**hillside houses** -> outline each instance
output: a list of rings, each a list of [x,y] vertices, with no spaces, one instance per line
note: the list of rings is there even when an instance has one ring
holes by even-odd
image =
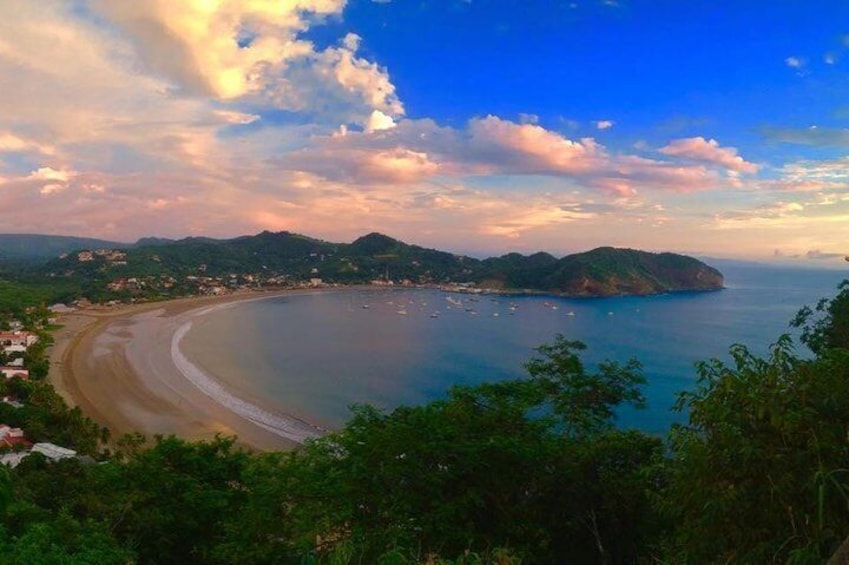
[[[20,428],[14,428],[4,424],[0,424],[0,450],[8,450],[6,449],[19,450],[29,448],[33,445],[25,436],[24,431]]]
[[[28,347],[37,343],[39,337],[35,333],[27,331],[2,331],[0,334],[0,346],[4,353],[21,352],[25,352]]]
[[[25,380],[29,379],[29,371],[24,368],[16,366],[0,366],[0,374],[7,379],[20,378]]]
[[[76,451],[47,442],[41,442],[33,444],[24,438],[24,440],[19,445],[18,449],[13,451],[6,451],[0,455],[0,465],[4,465],[13,468],[20,464],[23,459],[34,453],[39,453],[51,461],[57,461],[75,457],[81,460],[92,460],[84,456],[78,456]],[[15,434],[22,431],[17,428],[11,428]],[[0,438],[0,450],[3,450],[3,440]],[[0,427],[0,433],[2,433],[2,427]]]

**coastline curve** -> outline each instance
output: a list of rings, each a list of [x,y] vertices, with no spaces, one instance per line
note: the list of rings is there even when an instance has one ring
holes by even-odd
[[[182,339],[191,330],[192,321],[187,321],[174,332],[171,341],[171,356],[175,366],[185,379],[191,383],[205,395],[234,413],[262,428],[274,434],[298,443],[302,443],[308,439],[317,437],[321,435],[321,431],[303,421],[290,417],[276,415],[234,395],[219,383],[210,377],[195,365],[184,355],[179,346]],[[213,307],[197,313],[197,317],[217,308]]]

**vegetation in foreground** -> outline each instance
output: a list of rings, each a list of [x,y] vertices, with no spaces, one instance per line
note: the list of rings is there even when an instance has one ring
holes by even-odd
[[[849,283],[842,284],[836,297],[802,311],[795,322],[811,355],[797,353],[789,337],[779,337],[767,358],[754,357],[742,344],[731,347],[733,362],[706,361],[698,366],[698,386],[680,396],[679,407],[690,415],[688,424],[674,428],[666,442],[637,431],[618,430],[613,424],[614,410],[624,403],[642,405],[640,363],[606,363],[591,371],[580,362],[581,344],[558,337],[527,364],[527,379],[452,389],[443,401],[386,412],[359,406],[343,430],[311,442],[296,452],[252,454],[236,449],[230,437],[192,444],[172,437],[156,437],[151,447],[139,435],[122,438],[117,449],[97,465],[69,459],[53,463],[33,454],[13,470],[0,468],[0,563],[791,563],[823,563],[849,533]]]

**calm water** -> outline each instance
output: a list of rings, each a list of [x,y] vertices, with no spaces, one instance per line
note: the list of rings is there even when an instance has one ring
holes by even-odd
[[[649,405],[646,411],[622,411],[620,423],[660,434],[682,417],[670,410],[677,392],[693,387],[696,361],[715,357],[726,359],[729,345],[742,342],[759,354],[765,353],[801,306],[833,294],[846,272],[726,265],[716,262],[727,278],[725,291],[600,299],[564,299],[548,297],[471,296],[423,290],[349,291],[296,295],[245,303],[213,313],[199,320],[183,342],[184,350],[197,364],[237,394],[271,410],[292,413],[324,426],[337,427],[346,420],[351,403],[371,403],[385,408],[437,399],[454,383],[474,383],[522,376],[522,364],[534,354],[533,348],[552,339],[557,332],[586,343],[585,363],[592,364],[604,359],[625,360],[633,356],[642,362],[649,382],[645,390]]]

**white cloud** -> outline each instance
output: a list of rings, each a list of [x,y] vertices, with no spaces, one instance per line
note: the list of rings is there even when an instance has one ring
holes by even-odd
[[[367,120],[364,128],[367,133],[371,133],[375,131],[390,129],[396,126],[395,121],[389,116],[378,110],[374,110]]]
[[[361,39],[355,34],[348,34],[341,39],[338,46],[316,51],[315,45],[300,36],[311,26],[325,18],[341,15],[346,0],[298,0],[292,3],[267,0],[223,0],[216,2],[174,2],[170,0],[150,0],[146,2],[118,2],[111,0],[92,0],[92,6],[131,40],[132,53],[148,71],[177,89],[193,95],[211,96],[222,101],[251,100],[257,103],[271,103],[282,109],[313,112],[331,119],[335,109],[347,120],[363,123],[375,108],[393,117],[403,114],[403,107],[385,70],[356,55]]]
[[[726,168],[730,172],[755,174],[759,169],[758,165],[746,161],[737,154],[737,149],[730,147],[720,147],[719,143],[713,139],[707,140],[703,137],[695,137],[675,140],[659,150],[662,154],[690,159],[720,166]]]
[[[615,122],[611,120],[600,120],[595,122],[594,122],[597,129],[602,130],[604,130],[612,128],[615,124]]]
[[[786,58],[784,62],[788,67],[796,69],[802,69],[805,65],[805,60],[802,58],[794,56]]]

